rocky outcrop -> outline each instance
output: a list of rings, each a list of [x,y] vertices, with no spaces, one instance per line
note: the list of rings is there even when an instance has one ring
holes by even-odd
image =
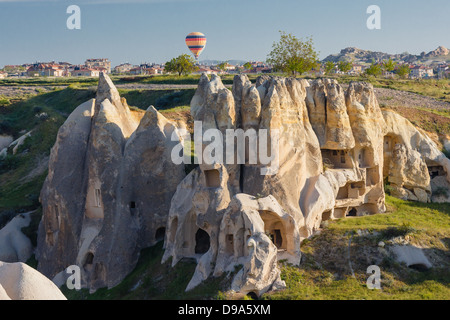
[[[411,245],[395,245],[388,248],[393,254],[396,260],[400,263],[405,263],[407,267],[414,268],[418,270],[424,271],[428,269],[432,268],[432,264],[425,255],[422,249],[418,247]]]
[[[293,218],[285,211],[281,207],[274,197],[258,198],[244,194],[237,194],[232,200],[221,221],[219,237],[219,248],[214,272],[214,276],[219,276],[224,272],[232,272],[236,266],[243,266],[233,278],[231,290],[246,294],[250,292],[260,295],[272,288],[280,289],[285,286],[281,280],[277,262],[279,258],[286,259],[291,263],[299,265],[301,254],[299,250],[300,244],[299,228]]]
[[[8,263],[0,262],[0,300],[67,300],[56,285],[39,272],[25,264],[20,262],[16,263]]]
[[[256,196],[273,196],[279,201],[281,206],[294,218],[299,226],[304,226],[304,209],[306,205],[304,195],[308,193],[311,180],[318,176],[322,169],[319,142],[309,121],[309,116],[305,101],[306,95],[306,83],[296,79],[276,78],[266,78],[256,89],[260,93],[261,110],[258,126],[253,126],[260,134],[258,138],[259,147],[265,146],[264,140],[267,139],[267,152],[259,152],[260,161],[256,165],[249,162],[245,163],[242,181],[242,192]],[[261,163],[261,157],[267,157],[270,153],[272,160],[269,165]],[[306,230],[301,229],[301,237],[308,237]],[[252,127],[252,123],[248,123],[242,122],[244,128]],[[251,91],[255,89],[250,87],[247,91],[247,96],[251,96]],[[241,113],[245,112],[243,107]],[[297,174],[302,171],[301,175]]]
[[[354,148],[355,143],[345,101],[345,93],[341,86],[334,80],[314,80],[307,89],[308,94],[306,99],[306,103],[310,117],[311,123],[319,140],[321,149],[344,150]]]
[[[52,149],[49,166],[49,173],[41,193],[41,200],[43,207],[43,218],[39,229],[37,255],[39,262],[38,269],[51,278],[72,264],[80,266],[82,273],[82,286],[95,290],[102,287],[114,287],[135,267],[141,249],[152,245],[163,238],[171,198],[178,184],[185,176],[183,165],[176,165],[171,160],[171,151],[179,141],[176,127],[153,108],[149,108],[138,124],[132,116],[125,100],[121,98],[108,76],[101,74],[96,99],[79,106],[70,116],[59,130],[56,143]],[[172,141],[173,132],[178,139]]]
[[[15,217],[4,227],[0,231],[0,261],[11,263],[16,262],[26,262],[31,256],[33,252],[33,247],[29,238],[22,233],[21,228],[29,226],[31,219],[29,211],[28,213],[19,214]]]
[[[386,125],[387,132],[384,138],[384,175],[394,186],[394,195],[404,199],[426,202],[431,200],[437,202],[450,202],[450,160],[443,154],[432,140],[423,132],[412,125],[408,120],[393,112],[388,110],[384,110],[383,115]]]
[[[431,194],[430,178],[427,166],[420,153],[412,149],[408,149],[402,144],[396,144],[394,147],[389,167],[388,181],[392,188],[391,194],[396,197],[406,200],[411,200],[423,202],[428,202]]]
[[[441,46],[438,47],[438,48],[432,51],[427,54],[426,53],[426,57],[434,57],[445,56],[450,54],[450,50],[445,47]]]
[[[163,262],[172,257],[172,266],[183,258],[195,258],[199,264],[186,290],[191,289],[210,276],[232,271],[235,266],[243,265],[233,279],[233,290],[261,294],[270,289],[281,286],[276,260],[287,259],[290,263],[300,264],[300,240],[312,235],[324,220],[353,215],[374,214],[385,210],[383,184],[383,140],[385,124],[371,85],[363,83],[352,83],[346,93],[334,80],[308,82],[303,80],[261,76],[253,86],[244,75],[235,76],[232,95],[222,84],[219,77],[213,76],[210,81],[204,74],[191,104],[191,112],[194,120],[202,123],[202,131],[193,132],[200,135],[210,129],[219,130],[224,146],[229,138],[225,130],[235,129],[233,139],[240,133],[249,140],[234,146],[233,152],[245,151],[243,157],[236,156],[233,163],[220,162],[218,157],[208,164],[202,163],[183,180],[172,200],[167,229]],[[207,139],[195,144],[197,157],[210,149],[213,144]],[[219,153],[228,151],[222,145]]]
[[[433,196],[449,186],[450,161],[439,151],[434,143],[405,119],[390,111],[381,112],[371,84],[353,81],[345,91],[335,80],[305,80],[260,76],[253,85],[245,75],[235,76],[232,91],[225,87],[218,76],[209,77],[203,74],[191,103],[191,114],[194,120],[195,162],[200,164],[185,177],[183,164],[173,159],[174,152],[190,138],[151,106],[138,122],[107,76],[101,75],[96,98],[78,107],[61,128],[51,154],[48,175],[41,193],[44,214],[39,232],[37,256],[40,270],[51,278],[72,264],[80,265],[82,272],[82,285],[93,290],[118,284],[135,266],[140,250],[164,238],[163,263],[170,261],[173,267],[184,258],[195,259],[197,266],[186,290],[191,290],[209,277],[233,272],[232,289],[238,292],[259,294],[283,287],[277,263],[281,258],[297,266],[301,262],[300,244],[302,240],[313,235],[324,220],[385,212],[384,178],[391,184],[394,195],[407,199],[426,202],[437,198]],[[439,201],[447,200],[440,192]]]
[[[308,196],[308,206],[306,224],[307,234],[311,235],[318,227],[322,219],[339,218],[349,215],[363,215],[384,212],[385,208],[382,176],[384,123],[372,86],[366,83],[351,83],[346,93],[334,80],[314,80],[307,89],[306,103],[308,107],[311,123],[320,142],[322,160],[323,174],[315,179],[315,183]]]

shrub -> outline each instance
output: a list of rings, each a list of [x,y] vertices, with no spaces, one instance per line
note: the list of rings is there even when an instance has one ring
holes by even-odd
[[[6,157],[0,160],[0,173],[6,172],[7,171],[16,169],[20,164],[20,159],[14,155],[8,154]]]

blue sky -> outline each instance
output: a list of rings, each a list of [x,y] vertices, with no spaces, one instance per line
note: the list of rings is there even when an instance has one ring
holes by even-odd
[[[208,40],[206,47],[199,59],[236,60],[265,60],[273,42],[279,39],[278,31],[282,30],[302,38],[312,36],[317,50],[321,59],[346,47],[353,46],[363,49],[395,53],[407,51],[414,54],[431,51],[441,45],[450,48],[450,0],[419,1],[415,0],[344,0],[340,1],[320,0],[313,1],[290,0],[94,0],[0,0],[0,65],[52,60],[82,63],[88,58],[109,58],[114,66],[124,62],[136,64],[143,62],[164,62],[177,55],[189,52],[183,40],[189,32],[197,31],[205,33]],[[66,8],[73,3],[81,8],[81,30],[68,30],[66,26],[67,15]],[[367,7],[374,4],[381,8],[381,30],[370,30],[366,28]]]

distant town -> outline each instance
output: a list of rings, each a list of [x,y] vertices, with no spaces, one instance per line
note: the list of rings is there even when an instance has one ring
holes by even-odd
[[[37,62],[32,64],[12,65],[6,65],[0,72],[0,79],[11,77],[98,77],[100,72],[104,72],[109,74],[126,75],[160,75],[165,74],[164,64],[148,63],[143,63],[139,65],[135,65],[128,63],[123,63],[112,68],[111,61],[107,58],[100,58],[98,59],[87,59],[83,65],[76,65],[66,62]],[[197,69],[193,74],[200,74],[204,73],[209,74],[256,73],[271,73],[273,68],[262,62],[249,62],[245,67],[242,65],[234,65],[227,63],[221,66],[215,65],[198,64]]]
[[[83,65],[77,65],[66,62],[37,62],[29,64],[15,65],[7,65],[0,69],[0,79],[19,77],[98,77],[101,71],[109,74],[138,76],[161,75],[166,74],[164,64],[148,63],[143,63],[139,65],[135,65],[128,63],[122,63],[112,68],[111,61],[107,58],[94,58],[87,59]],[[247,73],[252,74],[271,73],[274,71],[271,65],[261,61],[248,61],[250,62],[236,64],[226,63],[208,64],[200,62],[197,69],[193,74],[219,74],[217,75]],[[384,71],[382,76],[387,77],[395,77],[396,71],[399,67],[406,64],[410,70],[406,77],[413,79],[450,78],[450,66],[447,62],[432,66],[424,64],[400,62],[396,66],[392,71]],[[313,76],[323,76],[327,74],[362,75],[370,67],[370,63],[358,63],[350,62],[352,67],[345,71],[340,70],[337,62],[331,70],[326,70],[326,62],[327,58],[323,62],[319,62],[317,67],[307,73]],[[382,64],[383,60],[372,64]]]

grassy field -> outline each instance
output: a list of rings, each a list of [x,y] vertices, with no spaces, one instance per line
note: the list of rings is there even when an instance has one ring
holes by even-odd
[[[168,110],[183,107],[189,107],[191,99],[195,93],[195,89],[171,90],[133,90],[119,89],[119,92],[122,97],[126,98],[128,105],[136,107],[145,110],[152,104],[157,110]]]

